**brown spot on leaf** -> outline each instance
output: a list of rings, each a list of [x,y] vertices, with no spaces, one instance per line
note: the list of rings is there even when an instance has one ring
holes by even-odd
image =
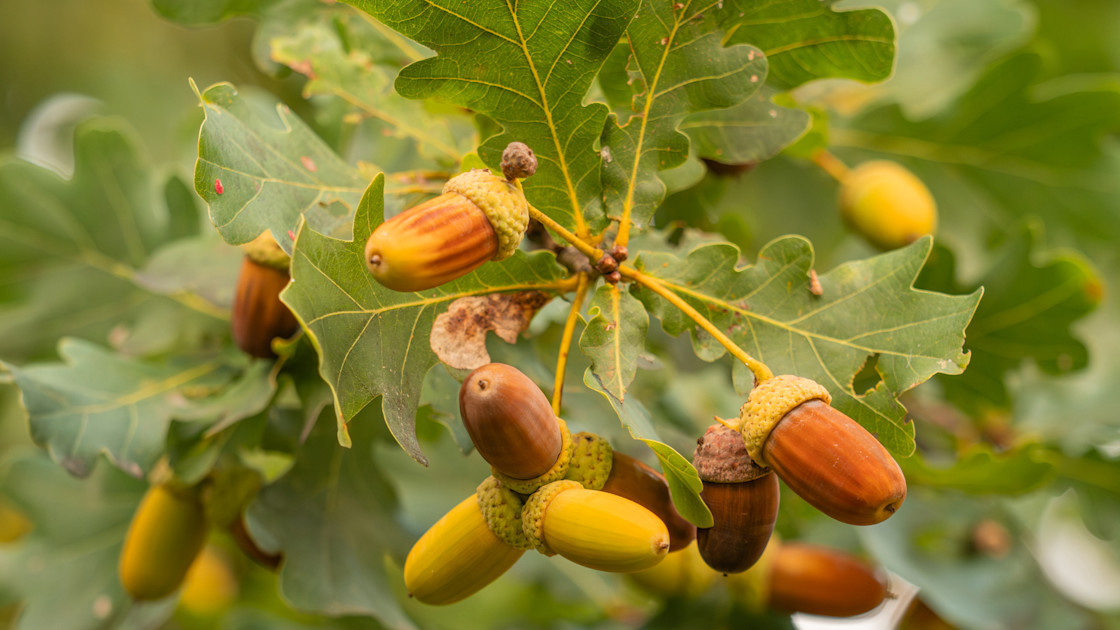
[[[459,369],[474,369],[491,362],[485,345],[486,333],[491,330],[507,343],[515,343],[520,335],[528,326],[534,314],[551,299],[547,294],[536,291],[508,294],[495,294],[460,298],[451,303],[447,311],[437,317],[430,334],[430,346],[441,361],[451,367]]]

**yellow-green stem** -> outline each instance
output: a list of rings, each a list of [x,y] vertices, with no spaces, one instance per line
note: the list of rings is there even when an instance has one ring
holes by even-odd
[[[837,157],[825,149],[820,149],[813,153],[811,157],[812,161],[823,169],[831,176],[838,181],[842,181],[849,171],[848,167]]]
[[[746,365],[753,374],[756,385],[773,377],[773,373],[768,366],[752,357],[720,330],[707,318],[690,305],[681,297],[666,287],[658,279],[647,275],[628,265],[620,265],[619,271],[623,277],[631,280],[649,289],[663,298],[690,318],[705,331],[723,345],[731,355]]]
[[[603,251],[593,246],[577,236],[531,205],[529,207],[530,216],[555,233],[589,258],[594,265],[603,255]]]
[[[589,276],[585,273],[577,274],[578,282],[563,333],[557,362],[552,401],[552,406],[555,414],[559,417],[562,401],[562,394],[565,378],[566,366],[576,323],[579,317],[579,313],[589,285]]]

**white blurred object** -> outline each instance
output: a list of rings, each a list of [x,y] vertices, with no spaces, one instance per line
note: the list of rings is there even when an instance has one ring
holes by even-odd
[[[850,618],[835,618],[797,613],[792,616],[793,623],[800,630],[893,630],[898,628],[919,588],[893,573],[887,572],[888,590],[893,597],[884,602],[880,607],[866,614]]]
[[[79,122],[97,111],[101,106],[101,102],[91,97],[74,93],[61,93],[48,98],[29,113],[20,130],[16,150],[18,157],[52,170],[65,177],[71,176],[74,168],[73,139],[74,128]]]
[[[1067,598],[1088,608],[1107,611],[1120,610],[1120,557],[1115,546],[1094,536],[1085,526],[1081,518],[1076,492],[1070,490],[1051,500],[1044,511],[1038,530],[1035,548],[1038,561],[1048,579]]]

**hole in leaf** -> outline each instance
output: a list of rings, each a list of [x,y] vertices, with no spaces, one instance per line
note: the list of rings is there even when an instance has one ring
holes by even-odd
[[[854,376],[852,382],[852,389],[858,395],[862,397],[879,385],[882,381],[882,377],[877,368],[879,356],[877,353],[868,357],[861,368]]]

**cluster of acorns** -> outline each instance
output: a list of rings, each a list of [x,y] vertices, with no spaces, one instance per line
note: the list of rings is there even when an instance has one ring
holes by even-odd
[[[545,395],[528,377],[512,366],[494,363],[475,369],[461,385],[459,401],[463,421],[480,455],[490,464],[493,474],[480,484],[476,493],[458,505],[427,531],[410,551],[403,572],[410,595],[427,604],[450,604],[471,595],[504,573],[529,548],[548,555],[556,554],[583,566],[610,572],[632,572],[650,568],[662,560],[670,550],[683,549],[695,538],[696,529],[674,510],[665,478],[639,461],[613,451],[607,440],[588,432],[570,434],[564,421],[555,415]]]

